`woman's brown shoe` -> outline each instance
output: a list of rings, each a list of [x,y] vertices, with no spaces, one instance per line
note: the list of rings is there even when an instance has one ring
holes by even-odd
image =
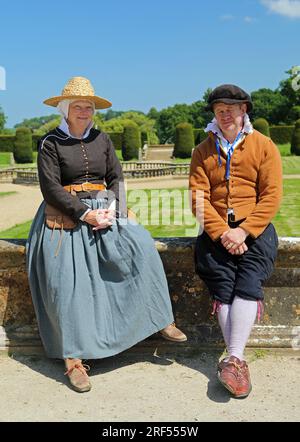
[[[161,330],[160,331],[159,333],[166,339],[175,342],[182,342],[187,341],[187,336],[177,328],[174,322],[173,323]]]
[[[74,363],[66,362],[66,366],[67,370],[64,374],[68,376],[73,389],[78,392],[87,392],[91,390],[91,384],[88,376],[86,372],[90,370],[90,366],[82,364],[81,360],[74,360]]]

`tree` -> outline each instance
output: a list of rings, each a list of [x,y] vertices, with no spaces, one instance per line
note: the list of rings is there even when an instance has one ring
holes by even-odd
[[[111,108],[104,113],[100,115],[102,116],[104,121],[106,121],[117,118],[123,115],[124,113],[124,111],[113,111]]]
[[[281,122],[285,122],[289,107],[289,103],[287,98],[282,95],[279,91],[274,91],[270,89],[266,88],[262,88],[258,90],[251,93],[251,97],[253,102],[253,111],[251,112],[251,116],[254,121],[260,118],[264,118],[271,123],[269,124],[275,125]]]
[[[211,121],[214,116],[212,112],[208,111],[205,110],[206,105],[206,101],[200,101],[200,100],[195,102],[190,105],[191,115],[193,122],[194,129],[195,128],[205,128],[210,121]]]
[[[0,133],[3,130],[7,119],[0,105]]]
[[[151,107],[147,115],[147,117],[151,119],[156,121],[157,120],[159,116],[159,112],[155,107]]]
[[[296,155],[300,155],[300,119],[296,121],[295,128],[292,136],[291,145],[291,153]]]
[[[53,120],[57,119],[59,116],[56,114],[50,114],[52,115],[37,117],[29,119],[24,119],[21,123],[17,123],[14,127],[16,128],[21,127],[27,127],[34,131],[34,130],[38,130],[44,125],[48,123]]]
[[[155,121],[147,117],[144,113],[137,111],[130,111],[126,112],[123,112],[121,116],[119,117],[104,121],[98,118],[96,113],[95,120],[102,131],[111,132],[123,132],[126,125],[129,120],[135,122],[141,132],[148,134],[148,139],[151,144],[157,144],[159,140],[156,133],[155,125]]]
[[[300,106],[298,105],[299,106],[295,106],[290,109],[288,116],[291,121],[292,122],[296,122],[299,118],[300,120]]]
[[[286,72],[289,76],[290,77],[281,81],[277,90],[285,97],[288,99],[290,106],[291,107],[300,105],[300,81],[298,80],[297,82],[298,75],[299,77],[298,69],[294,67],[287,71]]]
[[[175,132],[176,125],[180,123],[187,122],[193,124],[193,119],[191,113],[190,106],[183,104],[178,104],[167,108],[160,111],[159,117],[156,123],[157,131],[159,139],[161,143],[170,143],[174,142]]]
[[[56,115],[56,118],[50,120],[46,123],[43,125],[39,127],[38,132],[40,134],[44,134],[54,129],[58,126],[59,126],[61,119],[62,118]]]

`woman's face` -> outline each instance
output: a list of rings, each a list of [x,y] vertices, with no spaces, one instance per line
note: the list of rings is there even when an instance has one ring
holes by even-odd
[[[92,103],[87,100],[79,100],[72,102],[69,106],[68,118],[68,122],[70,126],[79,130],[85,130],[87,126],[91,123],[93,116],[94,111],[94,107]]]

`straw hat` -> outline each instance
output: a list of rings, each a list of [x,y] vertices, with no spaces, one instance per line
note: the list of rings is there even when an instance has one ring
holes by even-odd
[[[90,82],[87,78],[81,77],[72,77],[67,83],[62,91],[61,95],[53,97],[47,99],[42,103],[52,106],[56,107],[61,100],[68,99],[85,99],[91,101],[95,104],[95,109],[102,109],[109,108],[113,104],[104,98],[96,96],[93,88]]]

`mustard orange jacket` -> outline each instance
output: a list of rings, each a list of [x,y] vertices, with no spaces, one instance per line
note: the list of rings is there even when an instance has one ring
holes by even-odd
[[[194,150],[192,157],[190,169],[189,186],[192,191],[192,210],[199,220],[204,217],[204,229],[213,240],[217,240],[223,232],[229,229],[227,222],[227,208],[234,208],[235,220],[246,219],[239,225],[255,238],[261,234],[275,215],[279,208],[282,196],[282,168],[281,157],[278,149],[271,139],[254,130],[252,134],[246,135],[244,140],[235,148],[231,158],[230,167],[230,177],[227,183],[225,178],[226,156],[221,148],[221,158],[222,164],[219,168],[218,155],[213,134],[209,133],[208,138],[198,145]],[[196,197],[196,190],[203,191],[203,204]]]

